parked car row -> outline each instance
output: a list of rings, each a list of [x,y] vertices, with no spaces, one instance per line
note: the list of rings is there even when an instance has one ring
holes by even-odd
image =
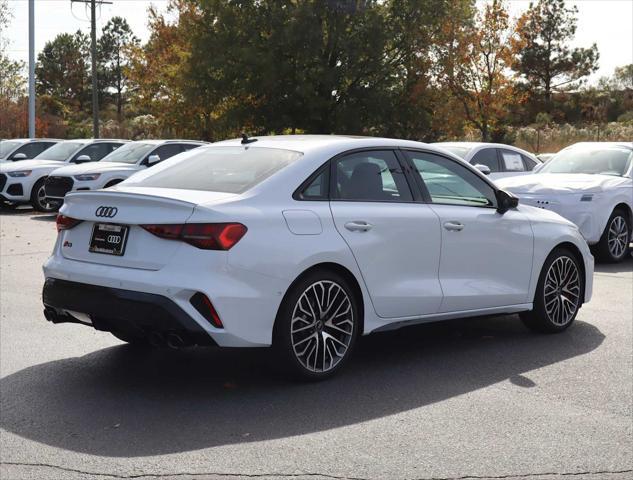
[[[109,139],[92,140],[36,141],[21,140],[0,142],[0,147],[6,151],[5,160],[0,166],[0,201],[10,205],[29,203],[36,209],[43,212],[55,211],[60,207],[66,194],[71,191],[94,190],[112,186],[138,171],[175,155],[204,144],[205,142],[186,140],[150,140],[131,142],[127,140]],[[37,145],[37,149],[25,150],[29,146]],[[30,160],[28,155],[38,153]]]

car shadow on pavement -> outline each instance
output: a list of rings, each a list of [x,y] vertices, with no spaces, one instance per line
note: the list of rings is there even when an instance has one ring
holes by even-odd
[[[596,262],[594,268],[596,273],[614,273],[633,272],[633,249],[632,249],[626,259],[618,263],[612,263]]]
[[[528,332],[516,316],[454,321],[424,325],[363,337],[348,367],[332,380],[314,383],[295,383],[270,369],[272,358],[268,349],[236,349],[140,350],[124,345],[107,348],[81,357],[58,360],[26,368],[0,380],[1,409],[0,426],[7,431],[47,445],[100,456],[133,457],[175,453],[223,445],[287,437],[346,426],[421,407],[508,380],[519,388],[539,387],[521,374],[591,352],[602,343],[604,337],[596,326],[579,321],[565,333],[556,335],[538,335]]]
[[[57,217],[57,213],[53,213],[47,214],[42,213],[42,214],[35,215],[30,217],[32,219],[30,220],[40,221],[51,222],[55,222]]]

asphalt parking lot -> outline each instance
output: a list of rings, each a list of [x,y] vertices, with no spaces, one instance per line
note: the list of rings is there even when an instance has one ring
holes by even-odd
[[[583,307],[574,326],[564,334],[544,336],[529,333],[515,316],[458,321],[415,327],[363,338],[349,368],[331,381],[311,384],[290,383],[270,370],[267,351],[202,349],[137,351],[110,336],[79,325],[50,325],[43,317],[41,303],[42,265],[56,238],[54,216],[22,211],[0,214],[0,454],[2,479],[163,478],[426,479],[543,478],[629,479],[633,477],[633,261],[596,267],[593,301]]]

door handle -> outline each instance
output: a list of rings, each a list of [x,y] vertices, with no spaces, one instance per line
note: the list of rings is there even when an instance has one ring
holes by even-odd
[[[448,221],[443,224],[443,225],[446,230],[451,231],[459,231],[463,230],[464,226],[463,224],[457,221]]]
[[[345,223],[344,227],[350,231],[358,231],[365,232],[370,230],[373,226],[373,225],[367,222],[363,221],[352,221]]]

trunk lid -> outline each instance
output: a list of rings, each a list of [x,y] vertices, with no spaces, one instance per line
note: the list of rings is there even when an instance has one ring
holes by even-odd
[[[78,226],[61,232],[61,251],[65,258],[85,262],[149,270],[158,270],[167,264],[179,248],[192,248],[182,242],[159,238],[139,226],[150,224],[184,224],[190,218],[203,193],[206,200],[214,198],[214,193],[167,189],[123,188],[68,194],[60,213],[83,221]],[[122,255],[115,255],[90,251],[93,232],[97,228],[97,236],[102,229],[96,227],[97,223],[113,226],[118,230],[121,225],[128,233],[122,238],[124,246]],[[218,194],[218,201],[232,194]]]

